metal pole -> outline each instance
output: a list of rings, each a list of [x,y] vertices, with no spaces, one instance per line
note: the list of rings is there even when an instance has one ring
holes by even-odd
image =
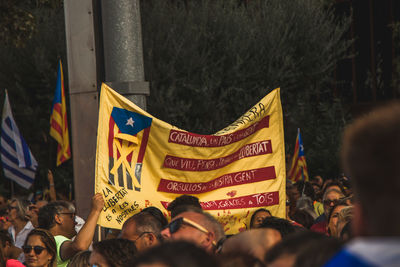
[[[143,51],[141,31],[140,0],[119,0],[117,1],[103,0],[101,1],[104,53],[105,79],[108,85],[115,90],[129,99],[143,109],[146,109],[146,96],[149,95],[149,85],[144,80]]]
[[[97,66],[102,64],[98,62],[96,54],[97,49],[95,32],[96,33],[93,3],[97,1],[87,0],[64,0],[66,35],[68,74],[68,89],[65,91],[69,93],[70,104],[71,122],[72,157],[74,172],[74,185],[76,205],[78,215],[86,219],[90,212],[91,200],[94,193],[94,186],[96,145],[96,141],[98,114],[98,81]]]

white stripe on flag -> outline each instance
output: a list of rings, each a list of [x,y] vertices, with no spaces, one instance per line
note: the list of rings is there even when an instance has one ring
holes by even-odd
[[[2,136],[0,143],[2,151],[1,154],[1,159],[3,166],[5,177],[9,178],[25,188],[29,188],[34,181],[37,163],[26,144],[13,118],[8,98],[8,95],[6,91],[2,117],[2,134],[12,143],[8,143]],[[26,159],[31,162],[30,166],[26,166],[25,158]],[[11,126],[5,122],[8,118]],[[24,145],[27,149],[24,153]]]

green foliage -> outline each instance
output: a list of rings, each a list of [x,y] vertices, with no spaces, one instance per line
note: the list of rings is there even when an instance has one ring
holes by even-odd
[[[336,159],[344,116],[339,100],[334,100],[331,92],[332,72],[338,60],[345,58],[350,44],[342,38],[349,26],[349,18],[335,18],[325,1],[317,0],[292,0],[248,1],[246,5],[233,1],[212,0],[196,1],[156,1],[147,0],[142,2],[142,18],[145,71],[146,79],[152,83],[151,96],[148,104],[150,113],[181,128],[194,132],[207,133],[215,132],[227,126],[254,104],[276,87],[280,87],[285,120],[285,130],[288,153],[292,153],[297,127],[301,127],[306,150],[306,156],[310,166],[311,174],[333,175],[340,172]]]
[[[48,8],[53,9],[58,8],[62,5],[62,0],[20,0],[16,1],[12,0],[2,0],[0,3],[0,39],[3,43],[18,47],[23,47],[28,39],[29,41],[36,33],[38,25],[38,18],[35,13],[38,9],[43,9]]]

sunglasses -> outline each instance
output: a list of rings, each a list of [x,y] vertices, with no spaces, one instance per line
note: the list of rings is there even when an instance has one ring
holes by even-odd
[[[62,212],[57,214],[59,214],[59,215],[63,214],[64,215],[70,215],[70,218],[73,219],[75,218],[75,213],[73,212]]]
[[[135,243],[146,234],[149,234],[154,232],[143,232],[133,241],[131,242]]]
[[[36,255],[38,255],[42,253],[42,251],[46,250],[46,248],[41,246],[23,246],[22,248],[24,253],[27,254],[31,252],[33,250]]]
[[[339,202],[338,201],[337,199],[333,200],[325,200],[324,199],[323,204],[327,205],[331,205],[333,202],[333,205],[335,205]]]
[[[202,226],[186,218],[181,217],[179,218],[174,220],[169,224],[168,224],[166,228],[169,228],[170,233],[172,234],[178,231],[184,223],[185,224],[191,226],[205,233],[209,233],[209,231]]]
[[[188,225],[206,234],[210,233],[209,232],[208,230],[199,224],[191,220],[186,218],[181,217],[179,218],[174,220],[165,227],[169,229],[170,234],[174,234],[175,233],[180,229],[183,224]],[[213,244],[216,245],[215,241],[213,241]]]

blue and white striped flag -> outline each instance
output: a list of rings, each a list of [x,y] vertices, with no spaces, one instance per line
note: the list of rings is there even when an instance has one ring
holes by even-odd
[[[8,98],[7,90],[6,93],[3,109],[1,131],[0,154],[5,176],[6,177],[14,181],[23,187],[28,189],[32,184],[34,180],[37,167],[37,163],[25,141],[20,133],[18,128],[14,120]]]

